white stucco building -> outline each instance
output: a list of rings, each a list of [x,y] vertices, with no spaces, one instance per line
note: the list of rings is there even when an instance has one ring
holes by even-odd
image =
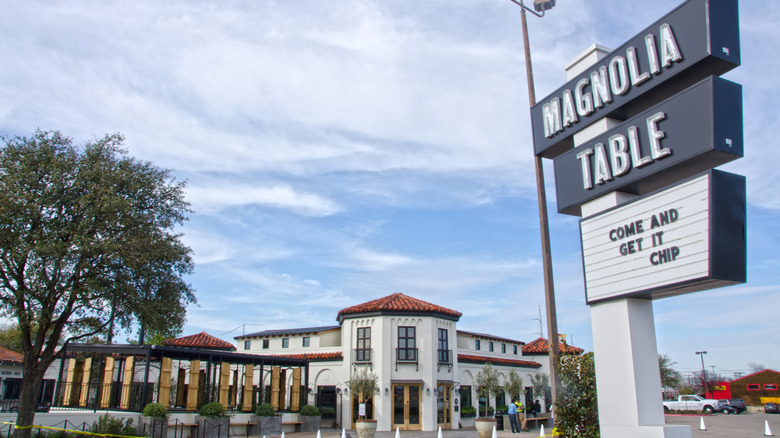
[[[547,368],[539,360],[548,360],[545,355],[524,356],[522,341],[491,335],[457,330],[457,325],[462,313],[398,293],[343,309],[337,315],[337,326],[267,330],[236,337],[238,352],[309,359],[309,379],[302,383],[306,403],[334,409],[337,424],[350,428],[358,416],[358,401],[350,392],[347,384],[352,374],[365,367],[378,376],[378,386],[372,402],[366,405],[366,417],[378,420],[378,430],[419,430],[432,431],[438,428],[458,428],[470,422],[471,418],[461,418],[462,406],[478,406],[479,400],[473,383],[476,375],[485,363],[491,362],[500,372],[502,381],[511,370],[515,370],[523,379],[528,391],[531,387],[529,377]],[[501,396],[489,401],[491,407],[506,405],[510,400]],[[271,385],[267,374],[262,377],[264,387]],[[292,386],[292,376],[285,376],[287,389]],[[534,398],[544,399],[544,394],[535,394]]]

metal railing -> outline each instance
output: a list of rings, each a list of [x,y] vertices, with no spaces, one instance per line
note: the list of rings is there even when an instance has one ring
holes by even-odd
[[[372,363],[372,354],[373,350],[369,348],[364,348],[362,349],[354,349],[353,360],[354,363]]]
[[[441,364],[447,365],[448,364],[452,364],[452,350],[444,349],[439,349],[438,352],[438,363]]]

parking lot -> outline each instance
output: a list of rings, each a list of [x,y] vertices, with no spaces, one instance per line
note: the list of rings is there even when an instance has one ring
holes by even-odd
[[[733,438],[764,437],[765,423],[767,420],[772,433],[776,436],[780,436],[780,414],[751,413],[747,412],[739,415],[733,415],[717,414],[703,417],[692,415],[666,415],[666,424],[678,424],[691,426],[693,438],[717,438],[724,437]],[[704,418],[706,430],[699,430],[701,418]]]

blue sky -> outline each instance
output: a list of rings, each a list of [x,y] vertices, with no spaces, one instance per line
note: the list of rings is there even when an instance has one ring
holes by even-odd
[[[28,135],[36,129],[59,129],[79,142],[114,132],[123,132],[130,152],[189,180],[188,199],[196,211],[182,230],[195,253],[196,270],[191,279],[200,303],[189,309],[185,335],[204,331],[228,340],[244,331],[334,324],[339,309],[399,291],[464,313],[458,328],[529,341],[539,336],[538,306],[544,306],[541,261],[519,8],[506,0],[195,1],[0,1],[0,59],[0,135]],[[780,243],[778,149],[778,92],[780,4],[773,0],[743,0],[741,7],[742,66],[724,76],[744,85],[745,157],[722,168],[748,177],[748,283],[741,285],[654,302],[659,352],[669,355],[683,372],[701,369],[696,350],[708,350],[704,364],[726,375],[747,370],[750,362],[779,369]],[[594,42],[615,48],[676,6],[679,1],[563,0],[543,19],[529,18],[537,96],[542,97],[566,82],[562,66]],[[577,218],[557,214],[551,163],[546,168],[559,329],[577,345],[591,350],[590,312],[585,304]]]

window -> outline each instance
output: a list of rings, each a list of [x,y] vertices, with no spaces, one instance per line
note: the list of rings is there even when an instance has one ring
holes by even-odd
[[[770,391],[776,391],[777,389],[777,384],[765,384],[764,387],[765,390]]]
[[[760,389],[760,384],[747,384],[747,389],[753,391],[761,390]]]
[[[472,406],[472,397],[471,386],[460,386],[460,394],[461,406],[464,407],[468,406]]]
[[[502,343],[501,345],[502,353],[506,354],[506,344]]]
[[[282,348],[288,348],[289,346],[289,338],[283,338],[282,341]]]
[[[416,362],[417,358],[416,339],[416,327],[398,327],[398,351],[397,359],[400,361],[407,361]]]
[[[264,339],[262,342],[262,348],[265,349],[269,349],[269,341],[268,339]]]
[[[491,352],[495,351],[494,350],[494,345],[492,341],[491,340],[488,344],[488,350]]]
[[[438,331],[438,362],[446,364],[451,363],[449,347],[448,346],[448,330],[439,328]]]
[[[513,354],[516,355],[518,354],[518,350],[517,345],[514,345],[513,348]]]
[[[309,347],[310,345],[310,337],[303,337],[302,342],[302,346],[305,347]]]
[[[355,362],[371,362],[371,327],[361,327],[357,329],[357,341],[355,355]]]
[[[480,340],[476,339],[475,342],[475,350],[480,350],[481,348],[480,344]]]
[[[248,340],[244,342],[244,348],[245,350],[249,350],[251,347],[251,341]]]

